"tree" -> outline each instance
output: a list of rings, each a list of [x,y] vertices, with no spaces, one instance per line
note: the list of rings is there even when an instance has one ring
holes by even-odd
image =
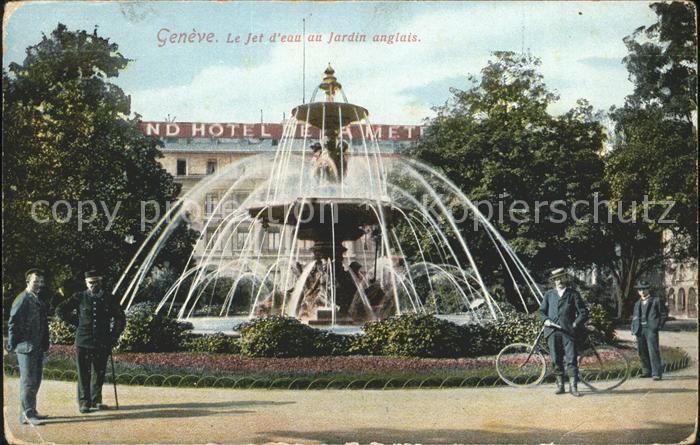
[[[634,93],[626,98],[626,104],[634,108],[661,108],[665,117],[681,119],[690,123],[694,122],[693,115],[697,109],[697,41],[695,8],[692,2],[677,1],[666,3],[654,3],[649,6],[657,14],[657,22],[649,26],[639,27],[630,35],[622,39],[630,52],[623,60],[629,71],[630,80],[635,84]]]
[[[11,63],[7,72],[3,70],[3,244],[3,300],[6,308],[24,284],[24,270],[32,265],[46,268],[60,294],[68,293],[82,286],[82,271],[94,268],[103,269],[110,280],[117,278],[153,225],[149,224],[141,231],[141,202],[154,200],[162,206],[178,197],[180,187],[158,162],[159,142],[142,134],[138,127],[138,117],[130,118],[130,98],[118,87],[110,82],[130,61],[118,52],[118,46],[93,32],[70,31],[61,23],[49,36],[44,36],[38,44],[28,47],[23,64]],[[181,223],[156,263],[168,261],[174,266],[183,266],[197,234]],[[79,219],[88,220],[94,215],[94,221],[80,225]],[[137,243],[126,242],[131,236]],[[107,217],[105,210],[115,217]]]
[[[473,86],[465,91],[453,89],[454,98],[443,106],[436,108],[437,116],[429,121],[421,139],[411,154],[439,169],[473,201],[489,201],[496,210],[500,201],[506,210],[518,200],[526,201],[530,211],[519,214],[517,219],[495,218],[491,221],[514,248],[529,269],[541,277],[548,268],[571,265],[589,266],[597,252],[581,247],[587,240],[586,221],[575,222],[570,216],[563,221],[549,204],[562,199],[561,209],[569,209],[576,200],[593,201],[594,194],[601,192],[603,164],[600,154],[604,137],[601,125],[596,121],[592,107],[584,101],[579,101],[577,107],[560,116],[553,116],[546,109],[559,98],[545,84],[538,68],[540,62],[537,58],[508,52],[495,52],[479,78],[468,76]],[[500,281],[506,288],[506,298],[515,303],[515,296],[500,257],[483,230],[473,231],[473,221],[465,221],[460,229],[478,254],[479,269],[491,280]],[[536,201],[549,203],[539,209],[539,219],[534,208]],[[460,258],[459,262],[466,265],[466,259]]]
[[[697,206],[697,90],[695,14],[692,3],[675,2],[650,4],[657,16],[657,22],[647,27],[640,27],[624,40],[629,52],[624,60],[635,91],[626,98],[624,106],[611,109],[610,114],[615,125],[611,151],[606,158],[606,178],[613,207],[621,210],[627,220],[637,213],[637,220],[633,223],[617,221],[606,228],[609,236],[615,242],[618,255],[610,257],[608,264],[617,282],[619,299],[618,316],[628,309],[635,297],[631,293],[635,281],[644,274],[663,265],[664,258],[678,260],[697,256],[698,211]],[[656,204],[647,205],[648,218],[643,218],[641,204],[645,199]],[[672,225],[663,221],[675,221]],[[665,213],[672,201],[673,206]]]

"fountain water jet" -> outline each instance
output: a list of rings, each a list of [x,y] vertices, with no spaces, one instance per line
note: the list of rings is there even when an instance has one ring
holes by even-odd
[[[461,191],[442,175],[418,161],[382,154],[365,108],[349,103],[330,65],[309,103],[298,106],[292,112],[274,156],[263,154],[235,162],[194,186],[154,228],[114,288],[128,306],[137,300],[157,255],[177,223],[188,213],[187,202],[200,202],[211,190],[220,190],[224,194],[204,223],[202,233],[183,272],[161,299],[158,310],[177,311],[179,317],[198,324],[221,325],[210,318],[199,318],[206,301],[218,305],[216,312],[226,320],[239,321],[270,314],[288,315],[318,326],[357,325],[405,312],[434,312],[442,316],[478,322],[485,318],[498,319],[503,315],[479,271],[474,256],[445,200],[450,199],[463,205],[481,225],[496,249],[525,307],[541,298],[539,288],[511,247]],[[407,265],[404,249],[408,242],[418,252],[419,263]],[[451,304],[441,304],[436,285],[449,287]],[[401,239],[394,227],[401,223],[410,229],[409,239]],[[228,208],[224,207],[246,187],[250,192]],[[303,139],[293,138],[299,125],[304,126]],[[431,244],[422,246],[418,233],[426,234]],[[222,299],[215,291],[223,286],[226,292]],[[323,91],[323,100],[313,101],[319,91]],[[423,198],[427,197],[435,204],[429,208]],[[467,257],[467,265],[457,262],[461,256]]]

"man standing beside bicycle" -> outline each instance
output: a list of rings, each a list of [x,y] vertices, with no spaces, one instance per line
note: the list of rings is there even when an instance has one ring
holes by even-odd
[[[547,339],[557,385],[556,394],[565,394],[564,376],[568,375],[571,395],[578,397],[581,395],[578,390],[578,353],[576,347],[576,339],[578,331],[583,328],[589,317],[589,311],[581,295],[575,290],[569,286],[569,276],[565,269],[559,268],[551,272],[550,279],[555,287],[546,292],[540,306],[539,313],[544,322],[545,328],[544,334]]]
[[[645,378],[653,377],[654,380],[662,380],[663,365],[659,345],[659,331],[663,326],[666,320],[667,315],[664,304],[658,298],[650,296],[650,285],[647,281],[640,280],[635,287],[640,297],[640,298],[635,304],[633,311],[633,317],[631,325],[631,331],[636,336],[639,355],[643,370],[640,377]]]

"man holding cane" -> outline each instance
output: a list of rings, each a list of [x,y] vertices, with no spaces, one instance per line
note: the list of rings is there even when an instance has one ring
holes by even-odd
[[[554,288],[546,292],[539,308],[540,317],[544,320],[545,330],[544,334],[547,339],[551,357],[557,381],[556,395],[565,393],[564,382],[565,371],[568,376],[570,385],[570,392],[573,396],[580,397],[577,387],[578,377],[578,356],[576,348],[576,339],[577,331],[582,328],[589,316],[587,306],[578,292],[568,286],[568,275],[564,268],[555,269],[550,275],[550,280],[554,281]]]
[[[114,297],[103,290],[102,281],[102,275],[93,270],[85,273],[86,291],[77,293],[57,308],[57,315],[62,319],[77,326],[75,341],[76,357],[76,363],[78,370],[78,397],[79,409],[81,413],[88,413],[91,409],[102,410],[109,408],[102,403],[102,387],[104,383],[107,361],[111,354],[111,350],[115,345],[125,326],[125,315],[118,302]]]

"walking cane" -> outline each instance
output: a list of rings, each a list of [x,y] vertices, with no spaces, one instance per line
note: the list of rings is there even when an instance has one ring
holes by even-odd
[[[117,411],[119,408],[119,406],[117,392],[117,387],[115,370],[113,356],[112,351],[110,351],[110,359],[112,372],[112,376],[114,391],[115,400],[115,404]]]

